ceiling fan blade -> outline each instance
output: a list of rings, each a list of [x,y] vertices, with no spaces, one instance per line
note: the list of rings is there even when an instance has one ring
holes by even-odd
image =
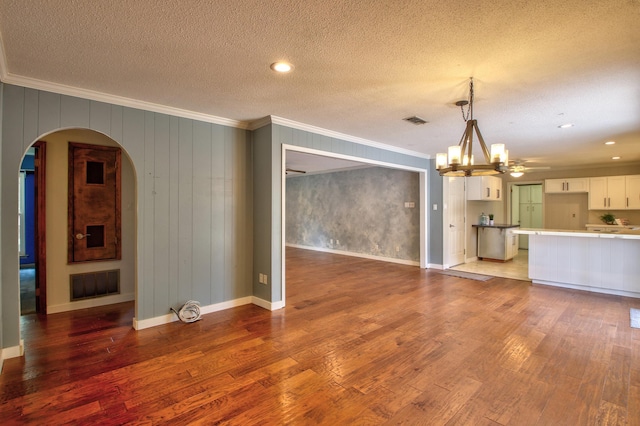
[[[292,172],[297,173],[306,174],[306,171],[293,169],[289,168],[286,168],[285,171],[287,175],[289,173],[287,172]]]

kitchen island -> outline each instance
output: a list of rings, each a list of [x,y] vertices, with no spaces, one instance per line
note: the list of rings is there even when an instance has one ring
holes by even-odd
[[[538,229],[515,229],[512,233],[529,235],[529,275],[533,283],[549,285],[595,292],[640,298],[640,231],[632,230],[616,233]]]
[[[508,261],[518,254],[518,240],[517,236],[513,234],[512,230],[519,227],[519,225],[505,224],[495,224],[491,225],[475,224],[471,226],[477,229],[477,254],[478,260]]]

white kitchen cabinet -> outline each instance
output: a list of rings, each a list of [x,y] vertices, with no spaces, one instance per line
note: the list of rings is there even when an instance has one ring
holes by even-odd
[[[588,192],[590,187],[589,178],[572,178],[568,179],[545,179],[545,193],[579,193]]]
[[[502,182],[501,178],[493,176],[476,176],[467,178],[467,200],[499,201],[503,199]]]
[[[627,208],[626,191],[626,176],[610,176],[608,177],[602,177],[590,178],[589,187],[589,210],[623,210]]]
[[[626,190],[626,209],[640,209],[640,175],[633,175],[631,176],[626,176],[625,188]]]

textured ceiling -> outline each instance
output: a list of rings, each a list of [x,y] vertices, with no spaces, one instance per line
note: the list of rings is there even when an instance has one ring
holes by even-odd
[[[34,87],[43,82],[147,102],[248,123],[270,115],[433,156],[459,140],[465,125],[456,101],[467,97],[468,77],[474,76],[476,94],[475,117],[487,143],[505,142],[512,158],[553,166],[611,164],[610,156],[619,155],[622,162],[640,162],[640,0],[474,0],[370,1],[248,0],[218,1],[190,0],[64,0],[1,0],[0,5],[0,33],[1,39],[0,78],[6,82]],[[268,68],[275,60],[287,60],[296,66],[291,74],[277,75]],[[419,127],[401,120],[416,114],[429,122]],[[558,129],[563,123],[575,123],[572,129]],[[606,140],[615,140],[617,145],[603,146]]]

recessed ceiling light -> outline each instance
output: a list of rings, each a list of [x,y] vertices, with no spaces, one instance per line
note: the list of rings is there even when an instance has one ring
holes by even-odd
[[[567,123],[565,124],[559,125],[558,127],[563,129],[566,128],[570,128],[574,126],[575,125],[571,123]]]
[[[293,68],[294,67],[290,64],[285,62],[276,62],[271,64],[270,68],[275,71],[281,73],[285,73],[290,72]]]
[[[617,156],[615,156],[611,158],[613,159],[611,160],[618,160],[622,157]]]
[[[607,145],[614,145],[615,143],[615,141],[608,141],[603,144]]]

